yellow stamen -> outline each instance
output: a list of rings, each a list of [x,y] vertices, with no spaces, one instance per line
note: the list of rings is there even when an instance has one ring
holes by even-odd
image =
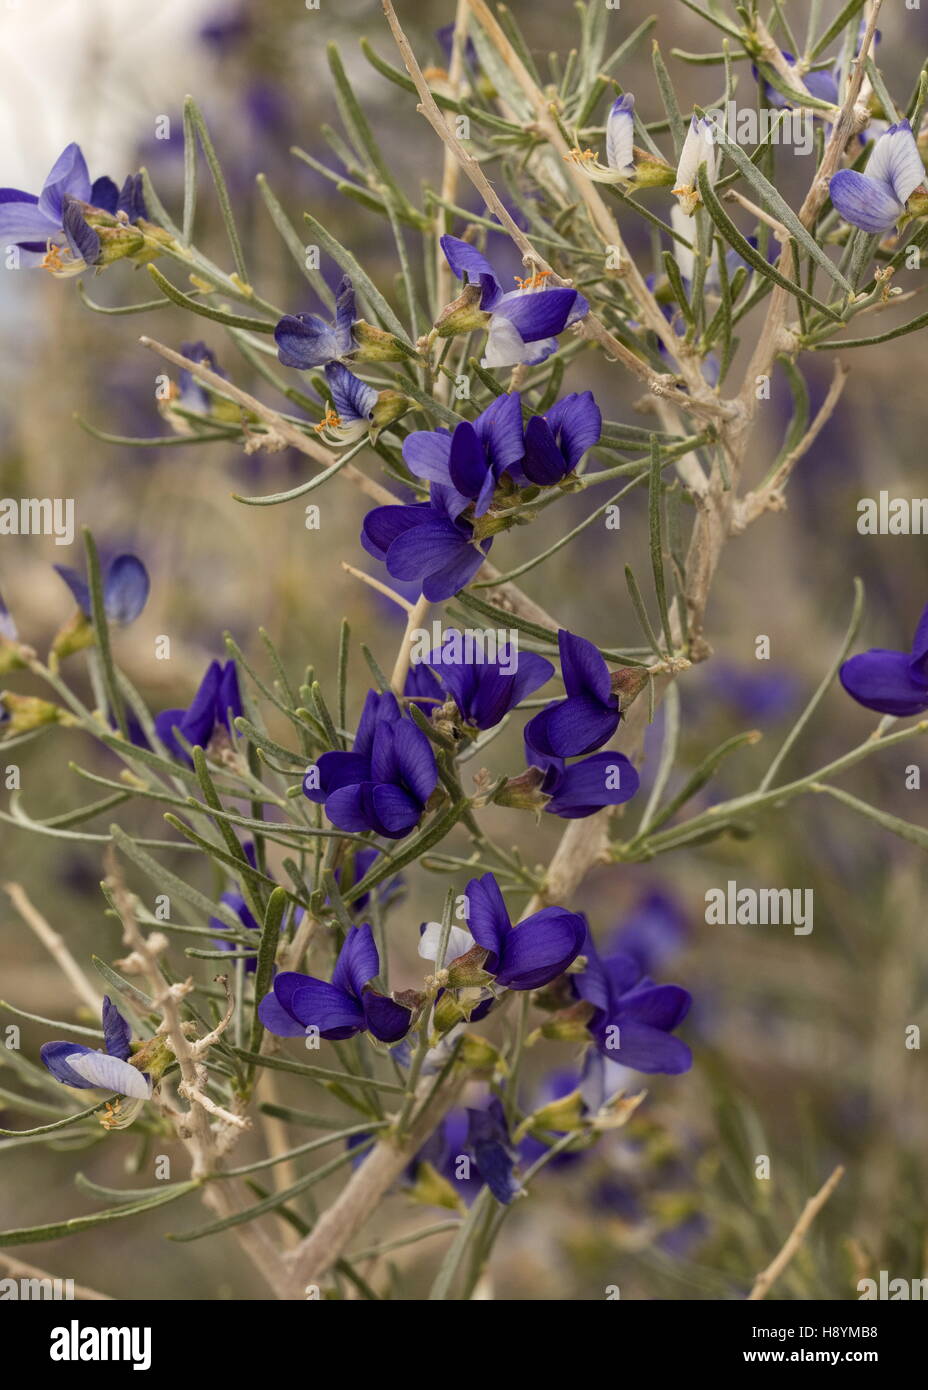
[[[313,427],[316,432],[321,433],[327,429],[336,429],[340,428],[342,423],[339,416],[330,405],[328,406],[323,420]]]
[[[549,270],[537,272],[526,278],[514,277],[519,289],[526,290],[541,288],[547,278],[554,273]]]
[[[590,148],[582,150],[578,147],[572,150],[562,157],[565,161],[580,163],[597,159],[596,151]]]

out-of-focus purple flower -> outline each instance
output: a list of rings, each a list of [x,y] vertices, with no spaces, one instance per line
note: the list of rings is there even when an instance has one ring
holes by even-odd
[[[196,413],[209,414],[212,409],[212,398],[204,386],[186,367],[180,371],[178,381],[179,393],[174,402],[184,409]],[[190,360],[203,365],[222,378],[227,378],[227,374],[219,365],[214,354],[204,341],[183,342],[180,347],[180,354]]]
[[[754,670],[726,662],[712,663],[707,683],[711,688],[713,701],[721,701],[738,712],[745,719],[776,719],[795,707],[799,691],[798,680],[790,672]]]
[[[155,716],[155,726],[160,740],[171,753],[182,761],[191,764],[191,759],[175,736],[176,729],[191,747],[207,748],[216,733],[224,729],[231,739],[235,733],[233,720],[243,714],[235,662],[231,659],[224,664],[215,659],[208,668],[189,708],[169,709]]]
[[[684,946],[688,933],[688,920],[678,901],[659,889],[647,894],[609,938],[609,954],[620,953],[628,955],[637,963],[642,975],[650,975]]]
[[[452,22],[441,27],[434,34],[441,47],[446,65],[451,65],[452,53],[455,24]],[[479,62],[477,52],[472,39],[468,36],[464,43],[464,56],[466,63],[475,71]]]
[[[528,723],[525,730],[526,745],[535,754],[550,758],[562,758],[589,753],[599,748],[616,732],[620,718],[618,694],[613,692],[609,670],[594,643],[561,629],[558,634],[562,675],[568,698],[552,702]],[[530,758],[538,767],[546,764]]]
[[[16,642],[18,639],[18,630],[15,622],[0,594],[0,639],[9,642]]]
[[[145,565],[137,556],[128,553],[115,556],[102,577],[104,609],[108,620],[122,627],[131,623],[143,612],[150,590],[150,580]],[[87,582],[73,568],[56,565],[55,570],[67,585],[83,615],[89,619],[92,615],[91,595]]]
[[[923,611],[909,652],[881,649],[873,649],[850,658],[842,664],[839,675],[844,688],[858,703],[871,710],[897,717],[905,717],[921,713],[928,708],[928,604]]]
[[[536,989],[563,973],[579,953],[584,938],[585,924],[582,917],[558,907],[545,907],[513,927],[501,892],[493,873],[469,882],[465,891],[469,907],[467,924],[474,941],[489,952],[484,969],[495,977],[497,984],[515,990]]]
[[[266,1029],[277,1036],[301,1036],[310,1028],[318,1028],[320,1036],[332,1040],[346,1039],[366,1030],[383,1042],[394,1043],[406,1035],[412,1017],[411,1010],[371,988],[369,983],[380,973],[380,963],[370,924],[351,928],[347,933],[330,982],[295,972],[281,972],[275,977],[273,989],[260,1001],[259,1016]]]
[[[389,838],[402,838],[417,824],[438,781],[437,767],[428,737],[409,719],[402,715],[393,693],[368,693],[351,753],[339,750],[322,754],[303,779],[304,795],[325,807],[327,817],[341,829],[357,832],[371,831]]]
[[[557,349],[557,336],[567,327],[583,318],[589,312],[589,303],[579,292],[568,287],[545,288],[546,273],[530,277],[515,291],[504,292],[490,261],[467,242],[445,234],[441,239],[441,246],[453,274],[481,286],[480,310],[490,315],[485,353],[482,364],[486,367],[505,367],[519,364],[534,365],[544,360]]]
[[[423,700],[436,699],[440,702],[448,695],[453,699],[465,723],[481,730],[488,730],[496,725],[521,701],[548,681],[554,673],[554,666],[543,657],[531,652],[511,652],[508,646],[501,649],[493,661],[465,660],[462,655],[464,637],[459,631],[446,630],[442,647],[430,654],[426,661],[412,665],[406,683],[405,693]]]
[[[890,127],[873,145],[864,173],[842,169],[830,179],[829,192],[834,207],[845,221],[871,234],[885,234],[893,229],[906,212],[906,205],[914,192],[926,181],[925,169],[908,120],[904,120]]]
[[[107,995],[103,1001],[102,1018],[105,1050],[92,1049],[84,1045],[61,1041],[53,1041],[43,1045],[40,1051],[41,1061],[60,1083],[79,1089],[102,1089],[138,1100],[148,1100],[152,1094],[151,1077],[129,1064],[131,1032],[128,1024]]]
[[[581,950],[587,961],[586,969],[570,978],[575,995],[591,1004],[595,1011],[587,1026],[597,1048],[606,1060],[640,1072],[677,1074],[688,1071],[692,1064],[692,1054],[686,1044],[671,1035],[688,1014],[692,999],[688,991],[677,985],[657,985],[644,974],[633,957],[620,953],[602,959],[588,930]]]
[[[247,5],[236,5],[218,10],[201,23],[197,34],[201,41],[221,53],[227,52],[250,36],[252,24]]]
[[[833,105],[840,105],[836,67],[814,70],[802,73],[797,70],[795,55],[785,50],[781,50],[782,57],[795,74],[797,87],[801,84],[812,97]],[[768,81],[764,80],[763,88],[765,101],[771,106],[777,109],[792,109],[793,102]],[[760,79],[760,74],[757,66],[752,64],[752,72],[755,79]]]
[[[521,467],[524,474],[531,482],[543,486],[556,484],[575,470],[585,452],[600,440],[602,425],[602,413],[590,390],[579,393],[572,393],[555,403],[545,414],[531,417],[525,428],[525,452]]]
[[[355,296],[351,280],[346,275],[341,281],[336,292],[335,317],[333,323],[328,323],[319,316],[311,314],[286,315],[279,320],[274,334],[278,349],[278,358],[283,365],[303,371],[320,367],[349,355],[357,346],[352,329],[356,316]]]
[[[477,542],[472,524],[462,516],[456,491],[432,482],[429,502],[380,506],[367,513],[362,527],[361,542],[367,552],[385,564],[390,575],[397,580],[418,582],[425,597],[431,601],[441,601],[451,597],[467,584],[479,569],[492,544],[492,536]]]
[[[412,432],[403,443],[403,459],[414,474],[442,487],[448,512],[455,518],[473,504],[475,517],[483,516],[490,507],[496,487],[502,475],[517,465],[523,459],[524,447],[520,394],[516,392],[498,397],[473,422],[461,421],[452,433],[445,429]]]
[[[485,1108],[467,1108],[468,1126],[466,1147],[472,1156],[480,1175],[494,1197],[501,1205],[508,1205],[521,1189],[515,1175],[516,1154],[511,1140],[503,1106],[498,1097],[492,1096]]]

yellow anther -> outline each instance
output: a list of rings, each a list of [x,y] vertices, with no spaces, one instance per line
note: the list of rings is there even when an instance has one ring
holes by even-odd
[[[336,429],[340,428],[342,423],[340,417],[331,406],[329,406],[323,419],[313,427],[316,432],[321,433],[327,429]]]

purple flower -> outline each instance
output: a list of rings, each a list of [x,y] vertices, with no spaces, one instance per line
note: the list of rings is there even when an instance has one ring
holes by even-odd
[[[92,1049],[86,1046],[63,1041],[53,1041],[43,1045],[40,1052],[42,1062],[57,1080],[63,1084],[80,1089],[102,1089],[139,1100],[150,1099],[152,1088],[150,1078],[129,1063],[131,1032],[129,1025],[107,995],[103,1001],[102,1017],[105,1051]]]
[[[579,292],[570,288],[544,288],[547,272],[529,278],[516,291],[504,292],[491,263],[469,243],[449,235],[441,237],[441,246],[449,265],[456,276],[481,285],[480,309],[490,315],[483,367],[502,367],[520,364],[534,365],[544,360],[557,349],[556,336],[566,327],[582,319],[589,312],[589,303]]]
[[[501,648],[494,661],[465,660],[462,654],[464,638],[458,630],[450,629],[445,632],[442,648],[431,653],[426,661],[411,666],[404,692],[422,700],[431,698],[440,703],[450,694],[465,723],[481,730],[488,730],[496,725],[522,700],[548,681],[554,673],[554,666],[543,657],[531,652],[511,652],[508,646]]]
[[[609,670],[598,650],[591,642],[561,629],[558,634],[562,675],[567,695],[566,699],[552,702],[529,722],[525,730],[526,747],[532,751],[529,761],[544,768],[547,764],[537,761],[537,754],[547,758],[562,758],[589,753],[601,747],[615,732],[620,721],[619,699],[612,689]]]
[[[610,937],[610,953],[619,952],[630,956],[637,962],[642,974],[649,974],[684,946],[688,933],[688,921],[678,902],[662,890],[654,890],[641,899],[631,914]]]
[[[207,748],[216,733],[224,729],[231,739],[234,732],[233,720],[243,714],[235,663],[232,659],[223,664],[215,659],[208,668],[193,700],[187,709],[169,709],[155,716],[155,726],[160,740],[171,753],[182,761],[191,764],[191,760],[175,735],[176,729],[191,747]]]
[[[490,873],[469,882],[465,891],[469,907],[467,924],[474,941],[489,952],[484,968],[495,977],[497,984],[515,990],[536,989],[561,975],[577,956],[583,943],[585,924],[582,917],[558,907],[546,907],[513,927],[495,876]]]
[[[107,568],[102,578],[104,608],[107,619],[111,622],[123,626],[132,623],[143,611],[150,589],[149,575],[142,561],[134,555],[126,553],[116,556]],[[55,570],[68,586],[80,610],[86,618],[92,617],[92,604],[88,584],[73,568],[55,565]]]
[[[301,370],[316,368],[349,355],[356,347],[352,326],[356,318],[355,298],[351,280],[346,275],[341,281],[336,292],[335,318],[332,324],[313,314],[286,315],[279,320],[274,333],[278,348],[278,358],[283,365]]]
[[[76,273],[97,260],[101,249],[99,236],[84,218],[84,210],[97,209],[113,216],[121,213],[129,223],[147,216],[138,175],[128,177],[121,191],[110,178],[103,176],[92,183],[82,151],[76,143],[70,143],[54,163],[39,195],[12,188],[0,188],[0,244],[16,244],[22,252],[24,264],[34,266],[43,264],[66,273]],[[60,254],[65,242],[69,253],[65,261],[51,253],[54,246]]]
[[[340,829],[357,832],[370,831],[389,838],[400,839],[418,824],[439,777],[429,738],[409,719],[402,715],[393,693],[369,691],[351,752],[339,750],[325,753],[309,768],[302,784],[306,797],[324,805],[329,820]]]
[[[276,976],[272,990],[260,1001],[259,1016],[266,1029],[273,1034],[286,1037],[304,1035],[308,1028],[317,1028],[322,1037],[333,1040],[349,1038],[366,1029],[382,1042],[393,1043],[404,1037],[411,1023],[411,1010],[369,987],[371,982],[380,972],[380,963],[370,924],[349,928],[330,982],[295,972],[282,972]]]
[[[928,708],[928,605],[925,606],[918,624],[910,652],[874,648],[844,661],[839,673],[842,686],[857,702],[871,710],[898,717],[904,717],[920,713]]]
[[[833,105],[840,105],[837,78],[837,66],[831,69],[812,70],[805,73],[796,72],[796,60],[793,53],[781,49],[782,57],[794,72],[797,80],[797,86],[801,83],[812,97]],[[768,81],[764,80],[764,100],[771,106],[777,109],[792,109],[792,102]],[[760,76],[758,68],[752,64],[752,72],[756,80]]]
[[[892,230],[905,213],[908,200],[925,179],[925,170],[908,119],[893,125],[874,143],[864,173],[853,170],[841,170],[830,179],[829,190],[832,202],[842,219],[870,234],[884,234]]]
[[[551,798],[544,807],[545,812],[567,819],[586,818],[606,806],[623,804],[634,796],[639,788],[639,775],[630,760],[623,754],[615,752],[598,752],[568,765],[563,759],[541,753],[529,744],[526,730],[526,756],[530,766],[540,767],[544,774],[540,787],[541,794]]]
[[[692,999],[688,991],[676,985],[657,985],[641,972],[639,965],[631,956],[619,953],[601,959],[588,929],[581,951],[587,960],[586,968],[570,980],[575,996],[590,1003],[595,1010],[587,1028],[604,1059],[640,1072],[680,1074],[692,1066],[692,1054],[686,1044],[671,1035],[689,1011]]]
[[[632,178],[635,172],[633,139],[634,141],[634,95],[627,93],[614,101],[607,118],[605,134],[606,146],[606,156],[608,167],[628,178]]]
[[[326,432],[337,442],[346,443],[358,438],[369,429],[374,420],[374,412],[380,395],[377,390],[357,377],[342,362],[332,361],[325,365],[325,375],[332,397],[332,401],[336,420],[327,415],[323,423],[327,428]]]
[[[391,505],[375,508],[366,515],[361,532],[361,544],[373,557],[384,562],[390,575],[397,580],[418,582],[425,597],[431,601],[440,601],[452,597],[475,576],[492,544],[492,538],[476,542],[473,526],[461,516],[460,500],[455,490],[432,482],[429,502]]]
[[[461,421],[452,433],[445,429],[412,432],[403,443],[403,459],[414,475],[443,487],[449,512],[455,519],[473,503],[475,517],[483,516],[490,507],[496,486],[503,473],[512,470],[522,460],[524,449],[520,394],[514,393],[499,397],[473,421]]]
[[[186,410],[196,413],[209,414],[212,410],[213,401],[207,389],[187,368],[183,368],[179,374],[179,394],[173,403]],[[204,366],[222,378],[226,378],[227,374],[218,364],[214,354],[204,341],[181,343],[180,354],[186,358]]]
[[[531,482],[543,486],[556,484],[575,470],[584,453],[600,440],[602,425],[602,414],[590,391],[572,393],[554,404],[545,415],[534,416],[528,421],[525,431],[525,449],[522,471]]]
[[[484,1109],[467,1108],[468,1123],[466,1149],[471,1155],[481,1177],[496,1200],[503,1205],[508,1205],[519,1192],[520,1187],[514,1173],[517,1156],[512,1144],[503,1106],[498,1097],[493,1095]]]

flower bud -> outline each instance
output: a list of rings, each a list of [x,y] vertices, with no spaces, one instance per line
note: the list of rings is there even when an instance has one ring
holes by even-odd
[[[536,767],[529,767],[526,771],[514,778],[509,779],[504,786],[496,795],[494,799],[496,804],[514,808],[541,811],[549,798],[540,790],[544,777],[544,772]]]
[[[391,389],[387,389],[379,392],[371,419],[372,429],[375,435],[402,417],[411,407],[414,403],[402,393]]]
[[[442,310],[434,326],[435,335],[441,339],[478,330],[486,326],[490,318],[489,314],[479,308],[483,292],[480,284],[468,284],[459,296]]]
[[[31,731],[49,724],[72,722],[70,717],[59,707],[49,702],[36,697],[19,695],[9,691],[2,691],[0,695],[0,708],[6,712],[8,719],[3,721],[6,732],[14,735]]]
[[[352,329],[358,348],[351,354],[355,361],[406,361],[413,354],[402,344],[396,336],[372,325],[362,319],[354,322]]]
[[[428,1162],[423,1160],[417,1164],[414,1181],[408,1191],[413,1200],[428,1206],[436,1206],[456,1211],[460,1209],[462,1204],[451,1183],[445,1178]]]
[[[578,1089],[540,1108],[527,1117],[514,1136],[517,1140],[530,1132],[534,1133],[547,1131],[572,1132],[585,1128],[587,1123],[585,1117],[586,1106],[580,1090]]]
[[[51,654],[54,665],[76,652],[86,649],[94,643],[95,637],[92,623],[79,609],[59,631],[54,638],[51,648]]]

